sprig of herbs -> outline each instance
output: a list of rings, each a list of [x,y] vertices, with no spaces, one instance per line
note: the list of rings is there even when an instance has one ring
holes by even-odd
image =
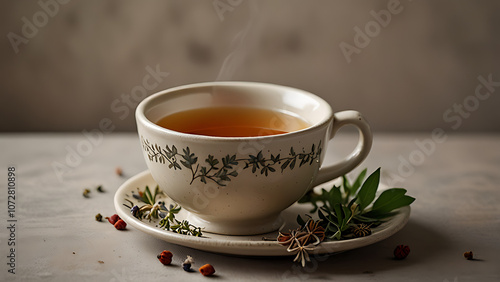
[[[180,220],[175,219],[175,215],[181,210],[181,206],[176,205],[170,208],[167,215],[159,222],[159,227],[163,228],[163,229],[186,235],[190,235],[198,237],[202,237],[202,232],[200,227],[197,227],[190,223],[186,220],[178,221]]]
[[[191,224],[186,220],[179,221],[174,217],[182,208],[176,204],[171,205],[167,208],[164,201],[157,201],[157,196],[164,195],[157,184],[153,194],[147,185],[143,191],[141,191],[137,194],[133,194],[134,198],[144,203],[141,207],[135,205],[131,200],[125,199],[131,205],[123,204],[130,209],[133,216],[141,220],[144,219],[152,220],[161,218],[158,226],[166,230],[175,232],[180,234],[196,236],[198,237],[202,236],[202,231],[200,227],[197,227]]]
[[[325,230],[325,238],[338,240],[351,238],[355,236],[353,230],[362,224],[370,226],[376,226],[382,223],[386,218],[395,214],[395,210],[402,207],[410,205],[416,199],[406,194],[406,189],[400,188],[393,188],[383,191],[377,199],[376,198],[380,177],[380,167],[363,182],[365,176],[367,171],[366,169],[361,172],[352,184],[349,181],[345,175],[341,186],[334,185],[330,190],[322,189],[320,194],[310,191],[298,203],[311,203],[313,206],[311,213],[317,212],[321,225]],[[297,221],[300,226],[304,226],[307,221],[298,214]]]

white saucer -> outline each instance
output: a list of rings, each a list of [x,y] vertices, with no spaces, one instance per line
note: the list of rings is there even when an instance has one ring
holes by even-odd
[[[136,199],[132,197],[132,191],[143,190],[147,184],[152,190],[157,185],[147,170],[134,176],[121,185],[114,196],[114,204],[118,214],[126,223],[146,233],[168,242],[205,251],[238,255],[261,256],[286,256],[295,254],[287,252],[287,248],[278,244],[277,241],[267,241],[262,238],[276,239],[278,231],[272,233],[248,236],[231,236],[215,234],[204,232],[202,237],[197,237],[179,234],[159,228],[154,220],[150,222],[146,219],[140,220],[132,216],[129,208],[123,204],[130,205],[125,199],[138,203]],[[377,227],[372,229],[372,234],[366,237],[337,241],[325,241],[318,245],[310,254],[317,254],[334,253],[353,249],[369,245],[390,237],[405,226],[410,214],[410,206],[400,208],[397,214],[392,217],[386,222]],[[313,205],[308,204],[300,204],[296,203],[281,213],[285,221],[284,231],[297,228],[296,218],[299,213],[303,216],[309,213]],[[180,220],[185,219],[188,214],[182,209],[175,217]],[[168,206],[170,199],[164,198]],[[331,187],[331,185],[320,185],[324,187]]]

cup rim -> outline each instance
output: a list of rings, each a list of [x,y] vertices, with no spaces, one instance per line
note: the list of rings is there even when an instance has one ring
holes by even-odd
[[[151,95],[142,100],[138,105],[135,112],[136,120],[137,123],[141,123],[150,129],[160,132],[172,134],[190,139],[207,140],[234,141],[262,140],[275,138],[286,137],[296,135],[322,127],[328,124],[333,118],[333,111],[329,103],[320,97],[314,94],[304,90],[288,86],[270,83],[243,81],[215,81],[213,82],[204,82],[188,84],[174,87],[162,90]],[[146,117],[145,112],[153,101],[164,95],[174,92],[187,89],[202,87],[212,87],[215,86],[245,86],[250,87],[255,86],[287,89],[291,91],[299,92],[316,101],[325,106],[326,112],[323,118],[318,122],[303,129],[281,134],[258,136],[236,137],[231,137],[213,136],[185,133],[165,128],[158,125]]]

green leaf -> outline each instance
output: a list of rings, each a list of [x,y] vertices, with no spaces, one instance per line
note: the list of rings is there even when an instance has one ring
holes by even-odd
[[[362,185],[357,195],[359,207],[360,207],[360,211],[363,211],[375,198],[376,192],[378,188],[380,177],[380,168],[377,169],[377,170],[370,175]]]
[[[372,208],[369,213],[373,215],[378,215],[388,213],[398,208],[409,205],[416,199],[406,195],[407,190],[402,188],[393,188],[385,191],[380,195],[374,203]]]
[[[369,217],[363,215],[359,215],[359,214],[353,217],[357,221],[367,224],[371,224],[380,223],[380,222],[379,218],[375,218]]]
[[[338,203],[333,206],[334,213],[335,211],[335,215],[337,218],[337,222],[339,227],[340,226],[341,228],[344,218],[342,211],[342,207],[341,204]]]
[[[297,215],[297,216],[296,220],[299,225],[300,226],[304,226],[306,222],[304,221],[300,215]]]
[[[157,195],[161,193],[161,191],[159,187],[159,185],[156,185],[154,194],[153,199],[154,202],[156,202],[156,199]]]
[[[342,204],[342,197],[340,189],[341,188],[334,185],[328,194],[327,198],[330,205],[330,207],[332,207],[336,204]]]
[[[348,201],[347,200],[351,194],[351,184],[350,184],[348,179],[345,174],[342,176],[343,182],[343,188],[345,195],[346,193],[346,199],[344,200]]]
[[[147,185],[145,188],[145,191],[143,193],[143,201],[148,204],[153,205],[155,204],[149,188]]]
[[[356,193],[364,179],[366,175],[367,171],[366,167],[358,176],[357,178],[350,188],[350,194],[352,195],[356,194]]]
[[[344,218],[342,222],[342,231],[346,230],[348,226],[349,222],[351,218],[352,213],[350,209],[344,206],[342,206],[342,209]]]

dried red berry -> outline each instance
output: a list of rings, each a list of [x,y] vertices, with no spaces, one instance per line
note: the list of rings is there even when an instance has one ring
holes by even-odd
[[[123,171],[121,167],[116,167],[115,172],[118,176],[123,176]]]
[[[210,276],[214,274],[215,272],[215,270],[213,266],[209,264],[205,264],[199,268],[199,271],[202,275],[206,276]]]
[[[122,230],[126,229],[126,223],[121,219],[119,219],[114,225],[114,227],[118,230]]]
[[[173,255],[170,251],[165,250],[158,254],[157,257],[158,259],[162,264],[167,265],[171,264]]]
[[[403,245],[399,245],[395,248],[394,253],[394,257],[399,260],[405,259],[408,255],[410,253],[410,249],[409,246]]]
[[[117,214],[115,214],[110,217],[106,217],[106,220],[107,218],[109,222],[114,225],[117,221],[121,219]]]
[[[468,260],[473,260],[473,252],[471,251],[467,252],[464,253],[464,257]]]

